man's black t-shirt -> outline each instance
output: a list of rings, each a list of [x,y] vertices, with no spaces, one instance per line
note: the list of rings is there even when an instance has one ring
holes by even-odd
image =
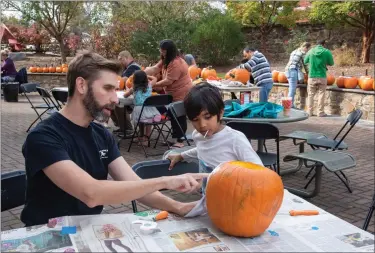
[[[141,66],[135,62],[133,60],[124,71],[122,74],[122,77],[128,77],[128,78],[132,75],[133,75],[135,71],[140,70],[141,70]]]
[[[27,179],[27,186],[25,207],[21,215],[21,219],[27,226],[36,225],[47,223],[50,218],[63,216],[100,214],[104,206],[98,206],[91,209],[84,203],[59,188],[44,174],[43,169],[57,162],[70,159],[94,178],[100,180],[106,180],[108,175],[108,165],[121,155],[113,137],[106,128],[99,124],[92,122],[87,128],[79,126],[75,124],[57,112],[37,125],[28,135],[22,150],[25,160]]]

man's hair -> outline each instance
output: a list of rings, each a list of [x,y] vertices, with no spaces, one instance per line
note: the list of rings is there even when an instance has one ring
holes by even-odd
[[[3,49],[5,50],[1,50],[1,55],[8,56],[9,54],[9,50],[7,49]]]
[[[326,42],[326,40],[322,39],[321,39],[317,41],[317,45],[325,46]]]
[[[90,51],[85,50],[78,53],[72,60],[69,64],[67,75],[68,93],[69,97],[73,96],[75,91],[76,81],[77,77],[81,77],[87,81],[89,86],[98,78],[101,70],[106,70],[111,71],[117,74],[121,72],[122,68],[121,64],[117,61],[109,60],[98,54]]]
[[[306,47],[306,48],[310,48],[311,46],[312,45],[308,42],[304,42],[301,44],[301,48]]]
[[[184,101],[184,106],[189,120],[192,120],[198,116],[203,110],[207,110],[210,115],[213,116],[218,115],[218,122],[220,119],[220,114],[224,109],[224,104],[220,92],[218,88],[206,82],[201,82],[192,88],[185,98]]]
[[[244,51],[248,53],[249,52],[254,52],[257,50],[255,48],[251,47],[246,47],[245,46]]]
[[[122,51],[121,51],[118,56],[120,58],[133,58],[130,52],[126,50]]]

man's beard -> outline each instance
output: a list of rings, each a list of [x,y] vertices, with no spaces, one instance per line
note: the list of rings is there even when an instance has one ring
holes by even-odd
[[[89,86],[87,94],[83,100],[83,103],[85,107],[92,117],[96,120],[100,122],[107,122],[110,116],[106,114],[103,110],[103,109],[114,110],[115,108],[115,104],[107,104],[103,106],[100,106],[100,105],[95,98],[91,87]]]

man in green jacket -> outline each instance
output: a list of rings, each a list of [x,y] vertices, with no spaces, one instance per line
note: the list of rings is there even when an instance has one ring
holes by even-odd
[[[313,108],[314,98],[318,90],[318,116],[321,117],[328,116],[324,111],[325,93],[327,85],[327,77],[326,73],[327,69],[327,65],[332,66],[334,65],[333,57],[331,52],[325,48],[325,40],[319,40],[314,48],[309,51],[304,59],[304,63],[309,65],[308,84],[308,88],[307,111],[312,117],[313,113]]]

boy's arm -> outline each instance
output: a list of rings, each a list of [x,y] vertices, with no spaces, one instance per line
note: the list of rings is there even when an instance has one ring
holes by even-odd
[[[185,151],[181,153],[182,158],[186,161],[190,161],[196,159],[198,159],[197,152],[197,148],[196,147],[189,150]]]
[[[332,54],[328,49],[327,54],[327,65],[332,66],[334,65],[334,62]]]
[[[242,134],[237,135],[235,139],[234,146],[234,152],[236,153],[238,161],[242,161],[251,162],[259,165],[264,166],[261,160],[257,154],[252,147],[249,141],[244,134],[240,133]]]

